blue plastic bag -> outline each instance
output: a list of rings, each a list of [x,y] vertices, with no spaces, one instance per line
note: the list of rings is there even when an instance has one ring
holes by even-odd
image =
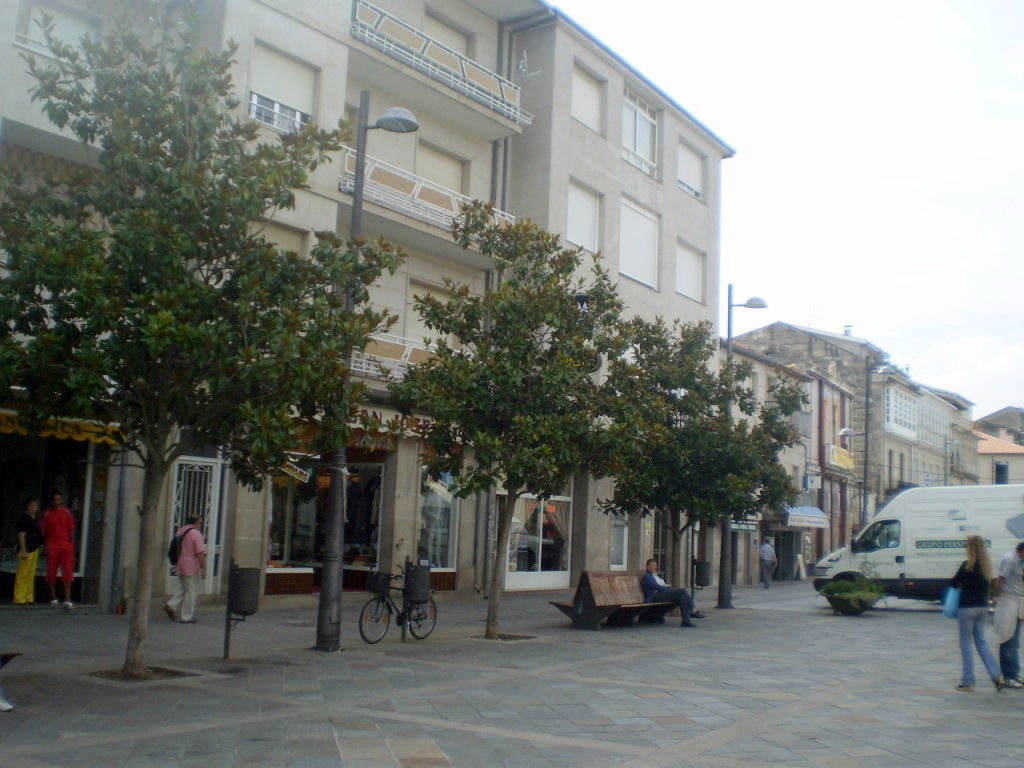
[[[943,615],[948,618],[957,618],[960,602],[961,588],[947,587],[944,595],[943,604]]]

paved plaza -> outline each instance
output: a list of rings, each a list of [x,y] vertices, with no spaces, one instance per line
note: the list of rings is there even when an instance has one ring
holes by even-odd
[[[695,629],[679,629],[677,619],[664,625],[573,632],[560,612],[545,602],[565,593],[505,596],[501,631],[530,638],[496,643],[480,639],[486,603],[479,599],[441,599],[437,629],[428,640],[402,643],[396,628],[376,647],[361,642],[354,621],[365,595],[345,593],[344,653],[326,655],[309,650],[316,632],[313,600],[269,601],[232,635],[232,659],[223,661],[223,606],[204,606],[197,625],[172,624],[161,613],[152,617],[148,662],[194,673],[174,680],[125,684],[89,674],[120,666],[126,634],[127,618],[94,613],[0,607],[0,648],[25,651],[0,674],[16,711],[0,715],[0,767],[11,768],[110,766],[238,766],[384,768],[526,766],[759,768],[763,766],[891,767],[904,766],[1020,766],[1024,760],[1024,689],[998,693],[986,683],[970,694],[955,692],[960,663],[953,621],[942,618],[935,605],[895,600],[860,617],[835,616],[806,582],[763,588],[737,588],[734,611],[716,610],[710,589],[698,594],[698,604],[709,616]]]

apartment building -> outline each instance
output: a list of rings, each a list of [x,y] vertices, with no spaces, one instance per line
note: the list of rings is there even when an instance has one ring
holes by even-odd
[[[399,317],[396,324],[353,360],[353,371],[367,384],[366,408],[388,418],[386,382],[426,355],[426,329],[412,308],[413,295],[428,293],[444,297],[446,277],[482,293],[492,278],[486,258],[455,246],[449,228],[463,201],[491,200],[499,222],[527,216],[606,260],[631,313],[715,322],[717,309],[720,162],[733,151],[668,97],[574,23],[538,0],[211,0],[201,5],[208,45],[238,44],[233,82],[246,116],[259,123],[268,142],[311,121],[329,127],[344,119],[354,123],[366,91],[370,126],[385,109],[397,106],[414,112],[419,130],[404,134],[369,131],[361,235],[385,238],[407,254],[401,269],[371,288],[371,301]],[[481,589],[494,541],[495,498],[455,499],[448,478],[428,476],[420,462],[421,444],[409,437],[370,448],[350,446],[344,560],[345,588],[360,588],[371,569],[391,570],[406,559],[431,563],[436,589]],[[297,445],[291,461],[256,492],[237,483],[215,449],[178,460],[165,489],[163,527],[167,535],[190,514],[202,516],[212,558],[204,593],[223,592],[228,561],[263,570],[266,594],[311,592],[318,585],[329,474]],[[136,515],[141,479],[120,457],[102,427],[62,424],[46,435],[22,435],[14,406],[0,412],[0,446],[27,471],[1,473],[0,543],[7,545],[20,497],[60,488],[82,522],[78,580],[84,599],[113,607],[134,577]],[[583,568],[639,568],[657,543],[651,520],[614,521],[594,511],[603,484],[579,477],[559,497],[521,501],[513,547],[505,559],[506,589],[567,587]],[[108,0],[17,0],[18,13],[0,17],[0,72],[4,79],[0,132],[3,160],[41,169],[92,161],[89,149],[53,129],[25,94],[30,85],[19,55],[44,52],[32,22],[47,11],[64,39],[102,35],[125,6]],[[319,167],[296,197],[295,210],[277,212],[261,225],[267,238],[301,253],[310,248],[315,230],[349,231],[356,152],[349,147],[336,162]],[[156,590],[172,588],[170,571],[161,564]]]
[[[976,440],[970,433],[970,401],[954,393],[924,386],[890,364],[888,354],[865,339],[779,322],[736,337],[742,344],[755,348],[774,360],[799,365],[812,365],[826,371],[849,388],[851,420],[836,447],[852,451],[858,485],[850,534],[860,528],[879,506],[907,487],[977,483]]]

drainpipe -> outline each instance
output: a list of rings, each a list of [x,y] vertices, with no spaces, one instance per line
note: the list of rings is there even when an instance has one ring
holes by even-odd
[[[512,43],[516,35],[545,25],[557,18],[557,13],[552,9],[545,9],[541,11],[531,13],[506,22],[509,27],[508,32],[508,50],[506,56],[504,76],[511,81],[513,65],[512,61],[514,49]],[[502,142],[501,202],[499,207],[503,210],[507,210],[509,157],[510,137],[505,137]]]

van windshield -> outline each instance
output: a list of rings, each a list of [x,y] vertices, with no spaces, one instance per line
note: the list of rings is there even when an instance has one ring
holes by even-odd
[[[871,525],[857,541],[854,551],[861,552],[872,552],[880,549],[895,548],[900,545],[900,522],[896,520],[878,521]]]

